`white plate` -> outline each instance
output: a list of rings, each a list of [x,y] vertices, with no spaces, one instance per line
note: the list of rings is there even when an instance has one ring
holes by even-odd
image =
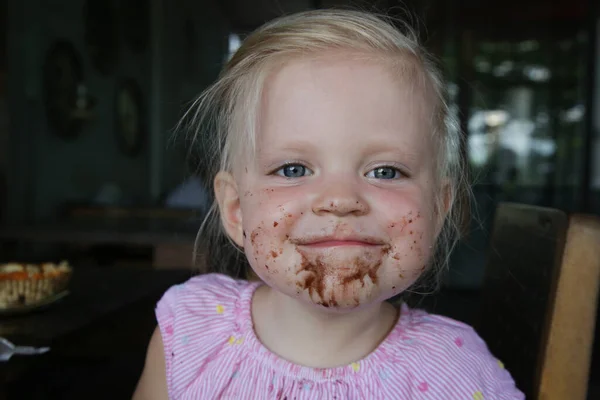
[[[0,308],[0,316],[8,316],[28,313],[40,310],[50,306],[55,303],[67,296],[70,291],[66,290],[45,298],[33,304],[14,306],[6,308]]]

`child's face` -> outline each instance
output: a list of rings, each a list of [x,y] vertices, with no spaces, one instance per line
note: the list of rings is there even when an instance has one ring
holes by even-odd
[[[434,213],[434,195],[440,188],[435,186],[433,147],[430,142],[429,108],[424,94],[408,75],[395,77],[384,63],[338,56],[315,59],[301,59],[290,62],[271,76],[265,88],[258,130],[256,158],[239,164],[232,180],[217,176],[216,186],[224,224],[232,239],[243,247],[253,270],[272,288],[307,302],[335,308],[353,308],[384,300],[408,288],[422,273],[427,266],[435,240],[444,218]]]

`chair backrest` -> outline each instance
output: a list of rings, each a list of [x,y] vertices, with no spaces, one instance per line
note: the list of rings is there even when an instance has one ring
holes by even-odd
[[[504,364],[513,376],[519,388],[524,391],[528,399],[563,399],[582,400],[586,398],[595,324],[598,290],[600,283],[600,221],[597,217],[585,215],[568,216],[560,210],[517,204],[503,203],[498,206],[494,222],[483,290],[481,318],[477,329],[491,350]]]
[[[5,222],[7,210],[7,186],[6,179],[5,175],[0,168],[0,226]]]

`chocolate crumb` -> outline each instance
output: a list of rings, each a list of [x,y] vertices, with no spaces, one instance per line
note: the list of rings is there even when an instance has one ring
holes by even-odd
[[[252,232],[251,237],[251,241],[254,246],[257,237],[259,233],[258,233],[260,229],[259,227],[257,230],[256,228],[256,230]]]

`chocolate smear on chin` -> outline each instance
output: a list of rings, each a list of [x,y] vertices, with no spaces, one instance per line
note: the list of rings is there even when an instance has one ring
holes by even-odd
[[[357,307],[360,303],[359,293],[354,290],[355,282],[359,282],[361,287],[365,286],[365,277],[369,277],[373,285],[377,285],[378,281],[378,271],[385,255],[389,251],[389,247],[387,246],[379,250],[372,256],[358,256],[345,263],[350,269],[350,273],[346,273],[335,266],[335,262],[326,262],[332,257],[325,257],[321,255],[309,258],[303,251],[297,250],[301,256],[301,262],[299,268],[296,273],[298,275],[305,272],[305,276],[302,281],[297,282],[297,286],[303,290],[307,290],[311,299],[317,304],[327,307],[336,307],[340,305],[336,297],[336,292],[341,291],[345,294],[354,291],[354,306]],[[327,283],[328,279],[335,286],[339,285],[339,288],[334,287],[329,290],[330,298],[326,299]],[[319,301],[315,301],[315,295],[319,296]]]

